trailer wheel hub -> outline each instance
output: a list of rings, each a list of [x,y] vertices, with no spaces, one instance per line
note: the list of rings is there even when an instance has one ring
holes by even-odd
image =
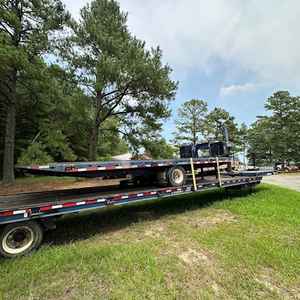
[[[183,172],[179,169],[175,169],[172,173],[172,177],[173,181],[177,184],[181,184],[183,182],[184,176]]]
[[[2,246],[3,250],[10,254],[17,254],[21,253],[31,247],[34,241],[34,234],[33,230],[29,227],[25,226],[21,226],[21,227],[14,228],[7,232],[2,241]]]

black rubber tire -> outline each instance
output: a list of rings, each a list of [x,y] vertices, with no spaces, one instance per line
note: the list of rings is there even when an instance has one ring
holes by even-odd
[[[174,166],[167,171],[167,176],[168,184],[171,186],[176,187],[185,185],[187,177],[186,172],[186,170],[182,167],[178,166]],[[179,178],[175,179],[177,173],[178,176],[179,174]]]
[[[7,258],[13,258],[26,255],[37,249],[41,245],[43,238],[43,231],[42,226],[38,223],[34,221],[28,221],[26,222],[21,222],[17,223],[9,224],[1,228],[0,235],[0,256]],[[19,252],[17,250],[14,254],[12,249],[11,252],[8,250],[10,246],[7,244],[7,240],[8,234],[18,230],[26,230],[30,238],[30,242],[24,250]]]

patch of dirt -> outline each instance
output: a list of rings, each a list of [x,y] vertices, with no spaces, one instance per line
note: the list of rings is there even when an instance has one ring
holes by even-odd
[[[212,254],[202,249],[198,248],[196,248],[194,244],[194,248],[190,248],[176,255],[184,265],[185,271],[185,276],[183,282],[185,289],[191,291],[193,293],[186,298],[193,298],[198,299],[199,294],[193,294],[196,291],[202,290],[204,294],[207,293],[207,298],[220,299],[229,299],[228,295],[220,283],[219,283],[222,279],[223,270],[214,259]]]
[[[103,230],[103,234],[96,237],[102,244],[103,242],[110,243],[120,243],[125,242],[129,240],[134,240],[134,242],[138,243],[143,241],[147,238],[151,238],[156,239],[163,237],[164,238],[168,236],[166,229],[166,225],[161,223],[158,221],[150,221],[146,222],[134,223],[130,226],[122,228],[118,228],[112,227],[104,231]]]
[[[48,191],[69,189],[73,188],[96,187],[118,185],[120,181],[119,179],[115,180],[104,180],[97,178],[91,179],[76,179],[64,180],[66,179],[58,180],[59,179],[53,180],[43,180],[35,182],[18,182],[13,185],[8,185],[0,184],[0,195],[10,195],[18,193],[33,192],[37,192]]]
[[[202,228],[209,227],[225,223],[230,223],[237,222],[237,217],[234,215],[226,211],[219,211],[219,210],[213,215],[212,215],[205,217],[194,218],[190,220],[189,221],[190,224],[196,227],[200,227]]]
[[[198,250],[200,249],[197,250],[189,248],[189,249],[185,251],[178,255],[178,256],[182,261],[188,265],[203,264],[208,265],[212,265],[212,261],[209,254],[204,252],[205,251]]]
[[[300,299],[300,288],[296,288],[286,287],[282,286],[282,285],[280,280],[276,280],[276,275],[275,275],[273,270],[271,269],[265,268],[258,277],[255,278],[256,282],[257,282],[262,285],[268,290],[277,294],[283,299]]]
[[[144,233],[145,236],[155,238],[159,238],[161,235],[165,230],[164,226],[161,224],[156,224],[151,226],[149,227],[151,228],[146,229],[146,231]]]
[[[73,271],[67,273],[63,280],[64,282],[67,277],[69,279],[65,282],[64,287],[60,296],[55,295],[54,297],[48,297],[48,299],[58,300],[79,299],[95,299],[99,297],[103,296],[103,299],[107,299],[110,291],[109,286],[100,278],[94,276],[96,275],[81,274],[79,275]],[[81,281],[86,281],[86,287],[84,290],[80,289],[80,285]],[[63,285],[61,282],[59,286]]]

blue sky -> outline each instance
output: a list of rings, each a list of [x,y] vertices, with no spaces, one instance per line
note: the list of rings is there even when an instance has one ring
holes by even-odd
[[[300,94],[299,84],[300,80],[300,0],[194,0],[120,0],[121,9],[128,12],[128,25],[130,29],[137,37],[146,41],[148,47],[159,45],[163,51],[163,60],[173,68],[172,78],[179,80],[179,87],[176,99],[172,104],[173,117],[164,125],[164,136],[170,139],[174,128],[173,120],[176,114],[176,110],[184,101],[194,98],[206,100],[211,108],[219,106],[229,111],[239,123],[244,122],[249,125],[254,121],[256,116],[264,114],[264,102],[274,91],[282,89],[288,90],[293,94]],[[80,8],[90,1],[84,0],[64,0],[65,4],[74,16],[78,18]]]

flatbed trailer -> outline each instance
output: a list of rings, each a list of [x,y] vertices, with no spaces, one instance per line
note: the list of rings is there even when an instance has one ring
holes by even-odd
[[[191,171],[191,160],[188,158],[180,158],[178,159],[152,160],[126,160],[90,162],[53,163],[45,165],[17,166],[16,168],[20,171],[35,175],[62,176],[85,177],[101,177],[105,179],[130,177],[132,179],[139,179],[137,180],[147,182],[147,184],[157,182],[160,184],[164,183],[175,186],[180,186],[184,184],[186,179],[186,175]],[[216,173],[217,164],[216,157],[204,157],[200,158],[193,158],[193,164],[196,174],[200,173],[204,176],[211,174]],[[232,168],[233,163],[233,159],[226,157],[220,157],[218,160],[218,167],[229,170]],[[177,181],[173,178],[177,176]]]
[[[99,177],[104,175],[126,171],[132,172],[137,171],[158,170],[175,166],[190,167],[190,159],[186,158],[181,158],[179,159],[149,160],[120,160],[110,161],[88,162],[76,162],[54,163],[43,165],[17,166],[17,169],[21,170],[27,173],[42,175],[69,176],[84,177]],[[206,158],[193,158],[193,164],[197,167],[213,167],[216,163],[216,157],[208,157]],[[219,166],[231,164],[233,160],[228,157],[219,157]]]
[[[44,230],[55,228],[55,222],[58,217],[66,215],[105,208],[113,206],[123,205],[143,201],[148,201],[178,195],[190,194],[217,188],[223,188],[227,189],[254,186],[261,182],[262,176],[258,175],[250,176],[231,176],[227,175],[223,176],[212,176],[204,178],[193,176],[193,181],[189,180],[185,185],[176,187],[172,186],[168,187],[159,187],[155,186],[141,187],[130,187],[122,190],[120,186],[85,188],[43,192],[27,193],[5,196],[0,196],[0,255],[10,258],[26,254],[39,247],[42,242]]]

